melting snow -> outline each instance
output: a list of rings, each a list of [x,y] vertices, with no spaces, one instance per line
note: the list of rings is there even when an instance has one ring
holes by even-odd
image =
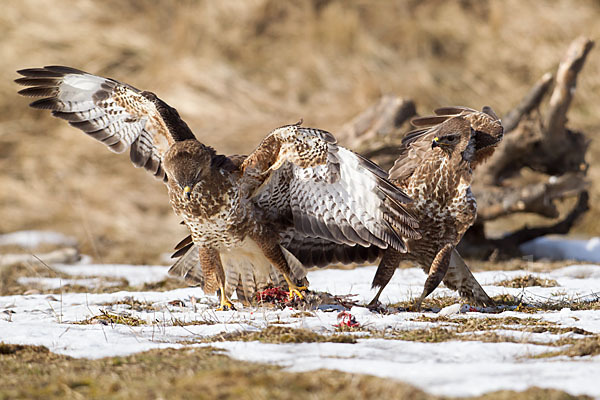
[[[595,237],[587,240],[575,239],[566,239],[562,237],[542,237],[526,243],[521,246],[521,250],[526,253],[530,254],[537,258],[541,258],[557,260],[565,260],[563,259],[593,262],[600,262],[600,237]]]
[[[32,249],[38,247],[41,243],[69,246],[76,246],[77,242],[74,238],[56,232],[48,231],[20,231],[6,234],[0,234],[0,246],[14,245]]]
[[[76,357],[95,358],[129,354],[155,348],[197,346],[182,343],[227,332],[260,330],[272,324],[308,329],[325,334],[334,333],[338,313],[318,310],[298,318],[292,309],[275,310],[257,307],[244,307],[237,311],[215,311],[216,297],[204,295],[198,288],[186,288],[161,292],[76,293],[0,296],[0,342],[48,346],[51,351]],[[561,338],[582,336],[576,333],[524,332],[508,324],[494,332],[514,339],[515,343],[494,343],[474,341],[451,341],[431,343],[357,337],[356,344],[329,343],[269,344],[254,342],[216,342],[209,345],[227,350],[231,357],[251,361],[273,363],[294,371],[306,371],[324,368],[367,374],[396,379],[413,384],[431,393],[452,396],[474,395],[501,389],[523,390],[532,386],[562,389],[574,394],[586,394],[600,398],[600,356],[573,358],[534,358],[530,356],[558,348],[547,345]],[[544,273],[531,273],[542,279],[555,279],[560,287],[518,289],[496,286],[497,282],[525,275],[526,271],[487,271],[474,274],[490,295],[511,294],[533,301],[597,299],[600,286],[600,265],[575,265]],[[70,280],[49,278],[21,278],[20,282],[55,288],[69,284],[92,286],[109,278],[126,279],[132,286],[160,281],[167,276],[168,266],[99,265],[82,263],[74,265],[59,265],[53,267],[74,277]],[[311,289],[340,295],[353,294],[358,302],[368,302],[375,293],[369,287],[376,267],[365,267],[351,270],[326,269],[308,272]],[[564,328],[575,327],[600,335],[600,310],[578,311],[567,309],[529,314],[512,311],[495,314],[468,312],[454,305],[445,310],[449,318],[536,318]],[[435,318],[438,314],[405,312],[387,315],[375,314],[362,307],[354,307],[349,311],[362,326],[383,332],[390,329],[425,329],[445,323],[414,319],[423,315]],[[403,301],[419,295],[426,277],[420,269],[411,268],[397,271],[381,298],[385,304]],[[99,315],[104,311],[136,317],[144,323],[139,326],[88,324],[75,324]],[[458,296],[442,286],[434,292],[435,296]],[[129,305],[133,300],[149,305],[133,308]],[[0,243],[7,243],[7,235],[2,235]],[[180,326],[193,321],[200,324]],[[13,239],[23,244],[25,239]]]

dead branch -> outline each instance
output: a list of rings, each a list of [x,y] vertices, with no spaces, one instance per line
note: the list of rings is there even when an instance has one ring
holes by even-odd
[[[340,142],[349,147],[358,151],[369,147],[369,143],[387,141],[398,135],[400,127],[412,117],[416,115],[415,103],[411,100],[403,99],[393,95],[385,95],[377,103],[367,109],[342,127],[340,131],[335,134]]]
[[[527,226],[501,239],[493,241],[497,244],[497,247],[517,247],[526,242],[542,236],[553,234],[567,234],[582,215],[589,210],[589,195],[587,191],[584,191],[579,194],[577,203],[565,218],[551,226],[530,228]]]
[[[501,187],[495,186],[477,187],[474,191],[478,204],[478,220],[485,221],[493,220],[508,215],[516,213],[534,213],[549,218],[559,218],[559,213],[554,203],[555,200],[576,196],[584,191],[589,185],[582,173],[569,173],[558,177],[551,176],[544,182],[522,185],[513,185]]]
[[[533,87],[515,108],[514,108],[503,118],[502,122],[505,134],[515,129],[523,117],[539,106],[541,102],[553,83],[553,75],[548,72],[542,76],[542,77]]]
[[[545,122],[545,133],[548,139],[546,143],[548,147],[562,141],[565,131],[566,115],[571,103],[575,90],[577,77],[582,68],[588,54],[595,43],[589,39],[584,37],[580,37],[571,43],[565,56],[559,66],[556,77],[556,84],[549,102],[548,110]],[[552,152],[556,149],[548,149]]]
[[[506,119],[511,126],[518,121],[516,128],[508,127],[511,133],[506,136],[504,142],[487,163],[477,171],[476,182],[486,185],[499,185],[504,180],[518,174],[522,167],[550,175],[556,175],[587,170],[585,155],[589,142],[582,133],[572,131],[566,128],[566,115],[575,91],[576,79],[590,50],[593,46],[593,42],[585,38],[578,38],[570,45],[565,57],[560,64],[556,75],[554,88],[545,118],[538,116],[534,117],[525,115],[538,106],[550,84],[547,80],[547,74],[540,80],[518,106],[509,113]]]
[[[589,208],[589,195],[587,191],[584,191],[579,194],[578,201],[566,217],[554,224],[544,227],[538,227],[530,228],[526,226],[499,239],[489,239],[484,236],[484,223],[478,222],[469,229],[459,244],[458,249],[462,257],[495,260],[519,256],[521,255],[519,246],[528,241],[544,236],[554,234],[567,234],[582,216]]]

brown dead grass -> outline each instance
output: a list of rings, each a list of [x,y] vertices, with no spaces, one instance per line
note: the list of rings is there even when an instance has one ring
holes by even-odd
[[[113,77],[155,92],[180,111],[201,140],[223,152],[249,152],[267,132],[277,126],[304,118],[305,124],[335,131],[383,94],[391,92],[415,99],[422,114],[442,105],[462,104],[478,108],[488,103],[501,114],[507,112],[543,73],[554,70],[568,43],[581,33],[597,39],[600,35],[600,7],[596,1],[561,1],[523,2],[517,0],[444,2],[432,0],[418,2],[392,1],[372,5],[361,0],[216,2],[206,1],[171,3],[142,0],[89,2],[26,0],[6,4],[0,17],[0,71],[0,233],[24,229],[52,229],[77,237],[83,253],[93,255],[98,261],[159,262],[160,254],[169,251],[185,232],[170,209],[163,185],[131,166],[126,156],[117,156],[62,122],[43,112],[27,109],[28,100],[16,96],[15,69],[51,64],[65,64]],[[594,49],[578,82],[578,90],[569,118],[571,127],[586,130],[592,138],[599,126],[597,114],[600,85],[600,51]],[[578,232],[599,234],[600,191],[595,187],[591,196],[592,210],[581,224]],[[590,180],[600,181],[600,143],[595,141],[590,152]]]
[[[146,323],[137,317],[123,314],[116,314],[102,309],[100,314],[78,322],[74,322],[74,324],[83,325],[95,324],[112,325],[118,324],[132,326],[138,326]]]
[[[575,357],[593,356],[600,355],[600,335],[594,335],[594,336],[574,341],[564,348],[563,350],[547,352],[534,356],[533,358],[546,358],[562,356]]]
[[[525,276],[517,277],[512,279],[506,280],[501,281],[494,284],[496,286],[500,286],[513,288],[517,288],[534,287],[534,286],[541,287],[555,287],[559,286],[556,280],[550,279],[543,279],[536,277],[532,275],[523,275]]]
[[[75,359],[51,353],[44,347],[34,346],[9,345],[0,343],[0,368],[4,375],[0,382],[0,399],[23,398],[37,399],[98,398],[128,399],[132,398],[207,399],[225,398],[250,399],[262,398],[291,399],[306,397],[313,399],[369,399],[376,398],[422,400],[444,399],[448,397],[433,396],[405,383],[363,375],[321,370],[304,373],[288,373],[275,366],[233,360],[209,348],[154,350],[125,357],[113,357],[96,360]],[[504,391],[487,394],[473,399],[497,400],[546,399],[554,400],[571,399],[590,399],[586,396],[572,396],[557,390],[531,388],[524,392]]]
[[[306,343],[321,342],[344,343],[356,343],[356,339],[353,336],[336,334],[332,335],[323,335],[310,330],[293,328],[275,325],[271,325],[266,328],[258,332],[240,332],[223,334],[207,339],[206,342],[223,341],[259,341],[265,343]]]

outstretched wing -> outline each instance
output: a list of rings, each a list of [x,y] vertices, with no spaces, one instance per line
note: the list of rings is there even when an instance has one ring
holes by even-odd
[[[387,180],[387,174],[372,162],[338,145],[330,132],[290,125],[275,129],[242,164],[243,182],[247,185],[248,195],[263,211],[269,220],[278,222],[286,221],[303,234],[351,246],[356,245],[368,246],[373,245],[382,248],[392,247],[402,252],[407,251],[403,239],[421,237],[416,230],[418,223],[404,207],[412,200]]]
[[[34,108],[51,110],[54,116],[64,119],[90,136],[103,143],[113,152],[121,153],[130,148],[130,158],[135,166],[144,168],[160,179],[167,180],[162,165],[162,157],[174,141],[193,139],[194,135],[176,111],[150,92],[143,92],[131,86],[114,80],[93,75],[73,68],[61,66],[48,66],[41,68],[24,69],[17,72],[24,77],[15,80],[19,85],[30,86],[18,92],[27,97],[42,97],[29,105]]]
[[[462,117],[469,121],[476,134],[476,152],[475,161],[472,166],[473,168],[492,154],[495,147],[503,138],[503,130],[500,120],[490,107],[484,106],[481,112],[465,107],[456,106],[440,108],[433,112],[437,115],[414,118],[411,122],[417,129],[407,133],[401,143],[397,160],[389,172],[389,179],[401,182],[410,177],[414,171],[424,158],[426,153],[431,150],[432,141],[437,134],[442,123],[452,118]]]
[[[295,229],[289,229],[281,234],[281,245],[291,253],[306,267],[326,267],[335,264],[355,264],[374,263],[384,252],[384,250],[374,245],[366,247],[358,245],[351,246],[337,243],[324,239],[315,237],[307,236]]]

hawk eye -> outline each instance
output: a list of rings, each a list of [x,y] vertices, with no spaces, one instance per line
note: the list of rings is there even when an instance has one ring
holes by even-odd
[[[456,138],[456,136],[452,135],[448,136],[446,137],[448,138],[446,138],[448,142],[453,142]]]

